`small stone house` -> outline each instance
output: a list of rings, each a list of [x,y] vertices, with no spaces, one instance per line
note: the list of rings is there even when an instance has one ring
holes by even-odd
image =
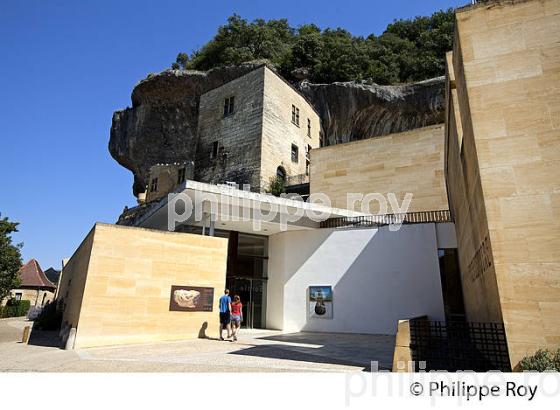
[[[29,300],[32,306],[43,306],[54,299],[56,287],[52,282],[50,282],[38,263],[35,259],[32,259],[20,268],[19,273],[21,284],[18,289],[12,289],[10,293],[10,297],[19,300]],[[2,303],[5,304],[8,298]]]

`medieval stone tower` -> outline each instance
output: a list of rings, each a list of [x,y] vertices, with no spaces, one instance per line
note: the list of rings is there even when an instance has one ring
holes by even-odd
[[[287,184],[299,184],[309,182],[309,150],[320,147],[320,119],[318,114],[302,95],[265,64],[246,74],[207,92],[200,97],[196,150],[194,168],[188,168],[186,178],[198,181],[217,184],[234,183],[240,186],[248,183],[253,191],[263,192],[268,189],[271,179],[277,176],[284,178]],[[151,168],[146,200],[150,201],[165,195],[174,189],[168,185],[159,184],[160,172],[170,172],[165,167],[157,166]],[[183,174],[176,184],[186,179]]]

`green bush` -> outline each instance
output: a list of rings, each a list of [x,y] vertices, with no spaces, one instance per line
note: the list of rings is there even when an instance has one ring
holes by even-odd
[[[35,326],[42,330],[59,330],[62,320],[62,312],[55,301],[44,306],[40,314],[35,320]]]
[[[521,370],[526,371],[537,371],[542,372],[547,370],[556,371],[560,371],[560,349],[556,350],[556,352],[551,351],[547,349],[539,349],[534,355],[523,358],[520,362],[520,366]]]
[[[30,301],[26,300],[20,300],[10,299],[4,307],[0,307],[0,318],[5,318],[26,316],[30,308]]]
[[[278,176],[274,177],[271,177],[269,183],[269,187],[267,191],[266,189],[266,192],[278,197],[283,193],[285,193],[285,188],[286,184],[285,179],[282,178]]]

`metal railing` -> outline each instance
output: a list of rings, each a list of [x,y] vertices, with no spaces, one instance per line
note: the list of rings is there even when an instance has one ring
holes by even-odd
[[[426,362],[425,371],[436,370],[456,371],[461,370],[484,371],[496,370],[510,372],[511,368],[505,331],[503,323],[488,323],[457,321],[442,322],[438,321],[430,321],[420,318],[410,320],[410,347],[412,355],[412,359],[415,363]]]
[[[397,214],[370,215],[354,217],[348,217],[330,218],[320,223],[321,228],[356,227],[374,227],[393,224],[437,223],[452,222],[451,214],[449,210],[439,210],[435,211],[422,211]]]

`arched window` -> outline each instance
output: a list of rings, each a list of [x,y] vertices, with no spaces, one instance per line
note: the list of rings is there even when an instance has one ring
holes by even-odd
[[[277,177],[280,179],[285,181],[286,177],[286,172],[284,168],[285,167],[279,166],[277,169]]]

